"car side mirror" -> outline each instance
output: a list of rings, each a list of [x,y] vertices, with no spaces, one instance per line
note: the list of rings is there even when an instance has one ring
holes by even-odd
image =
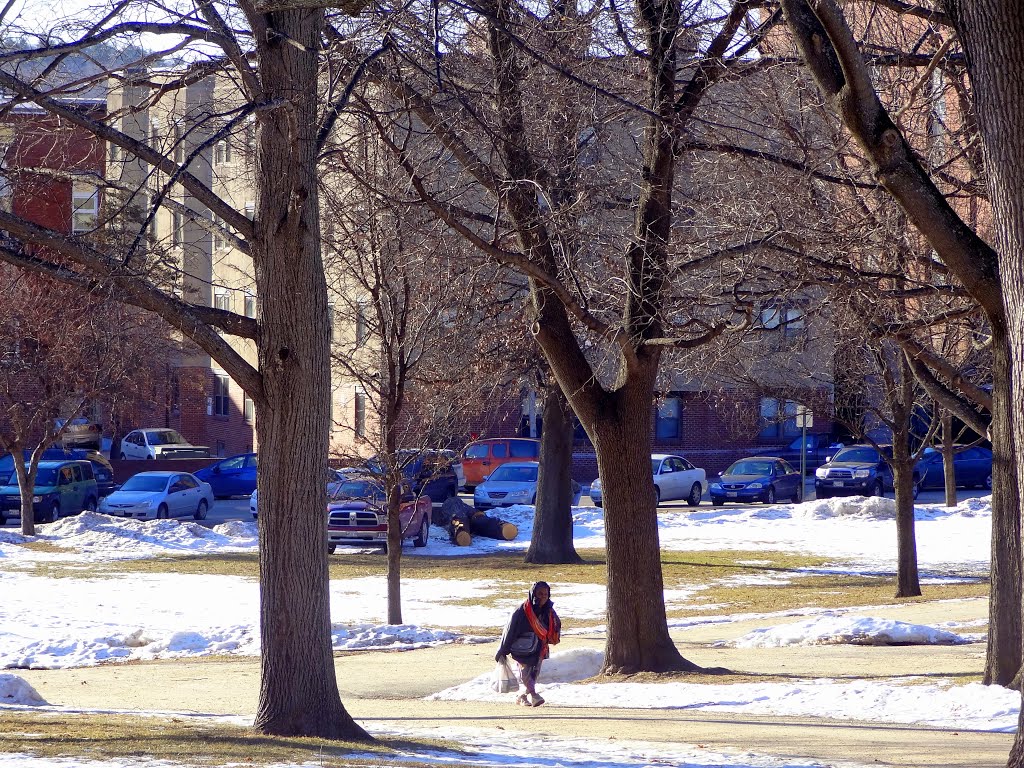
[[[215,474],[219,474],[221,473],[221,469],[218,465],[211,470]]]

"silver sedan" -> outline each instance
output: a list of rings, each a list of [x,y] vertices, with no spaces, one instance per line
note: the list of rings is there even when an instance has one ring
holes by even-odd
[[[117,490],[101,500],[98,511],[110,515],[142,519],[163,519],[173,517],[192,517],[197,520],[203,520],[214,501],[212,487],[189,473],[166,471],[150,471],[136,474],[128,480]]]

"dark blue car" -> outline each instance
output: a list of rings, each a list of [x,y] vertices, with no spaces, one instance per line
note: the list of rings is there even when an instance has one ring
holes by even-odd
[[[958,445],[958,452],[954,454],[953,463],[955,479],[957,487],[992,489],[992,454],[989,449],[978,446],[963,449]],[[945,483],[944,478],[944,461],[941,453],[928,450],[917,465],[921,475],[921,485],[926,488],[943,488]]]
[[[759,456],[742,459],[734,463],[714,481],[709,485],[709,494],[713,505],[720,505],[727,501],[742,502],[762,502],[770,504],[782,499],[800,502],[803,496],[800,473],[787,462],[777,457]]]
[[[250,496],[256,488],[257,482],[257,453],[248,453],[227,458],[192,473],[196,478],[211,484],[215,498],[225,498],[235,496]]]

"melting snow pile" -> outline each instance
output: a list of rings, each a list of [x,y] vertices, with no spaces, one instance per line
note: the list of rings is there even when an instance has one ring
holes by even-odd
[[[926,626],[885,619],[844,615],[825,615],[790,624],[757,629],[727,644],[735,647],[760,648],[833,644],[877,645],[951,645],[971,642],[970,640],[954,633]]]

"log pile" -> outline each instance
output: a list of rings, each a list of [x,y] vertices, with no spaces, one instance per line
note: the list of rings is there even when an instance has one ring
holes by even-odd
[[[451,542],[457,546],[467,546],[471,544],[473,535],[496,539],[513,540],[518,534],[518,528],[513,524],[498,518],[491,517],[483,512],[475,509],[458,498],[454,497],[444,502],[440,511],[434,517],[435,524],[447,528]]]

